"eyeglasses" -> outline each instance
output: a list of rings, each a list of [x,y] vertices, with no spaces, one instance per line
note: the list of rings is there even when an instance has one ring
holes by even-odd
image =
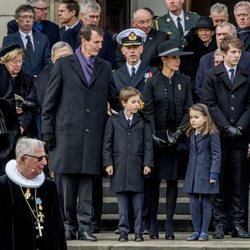
[[[41,7],[34,7],[32,8],[37,9],[42,11],[46,11],[50,8],[49,7],[39,8]]]
[[[23,19],[34,19],[34,15],[22,15],[24,16],[19,15],[20,18]]]
[[[26,156],[34,158],[38,160],[38,162],[41,162],[44,158],[47,162],[48,156],[49,155],[36,156],[28,154],[24,154],[23,156]]]

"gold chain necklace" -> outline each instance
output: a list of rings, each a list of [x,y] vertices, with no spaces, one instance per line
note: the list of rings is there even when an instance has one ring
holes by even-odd
[[[26,192],[25,194],[21,186],[20,187],[21,191],[26,202],[31,212],[37,223],[37,227],[36,225],[35,229],[38,230],[39,236],[42,237],[42,230],[45,228],[40,224],[43,223],[44,223],[44,214],[42,212],[38,212],[38,208],[37,203],[39,200],[39,209],[42,210],[41,201],[41,199],[39,198],[37,198],[37,189],[35,189],[35,203],[36,215],[34,212],[31,206],[28,201],[31,195],[30,190],[28,187]]]

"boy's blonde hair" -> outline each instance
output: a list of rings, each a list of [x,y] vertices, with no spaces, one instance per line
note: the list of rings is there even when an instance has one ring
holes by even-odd
[[[141,95],[140,91],[132,87],[127,87],[123,88],[120,92],[119,98],[121,105],[123,101],[125,103],[127,102],[129,98],[136,96],[139,96],[141,99]]]

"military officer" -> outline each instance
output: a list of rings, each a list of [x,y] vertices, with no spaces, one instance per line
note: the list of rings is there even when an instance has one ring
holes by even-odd
[[[200,16],[197,13],[189,12],[183,10],[183,6],[184,0],[166,0],[166,5],[169,12],[166,14],[162,16],[157,18],[154,23],[154,28],[161,31],[165,32],[169,35],[170,39],[176,41],[179,47],[181,48],[185,46],[186,45],[185,36],[189,31],[189,30],[195,26]]]

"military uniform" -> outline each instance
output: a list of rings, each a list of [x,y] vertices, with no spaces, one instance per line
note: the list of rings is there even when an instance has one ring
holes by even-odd
[[[197,13],[184,11],[185,28],[184,33],[184,37],[181,37],[181,35],[177,27],[174,22],[169,13],[166,14],[160,17],[159,17],[155,20],[153,25],[156,30],[159,30],[165,32],[169,35],[170,40],[172,40],[176,41],[179,47],[183,47],[186,45],[185,36],[189,31],[189,30],[195,26],[200,16]]]

